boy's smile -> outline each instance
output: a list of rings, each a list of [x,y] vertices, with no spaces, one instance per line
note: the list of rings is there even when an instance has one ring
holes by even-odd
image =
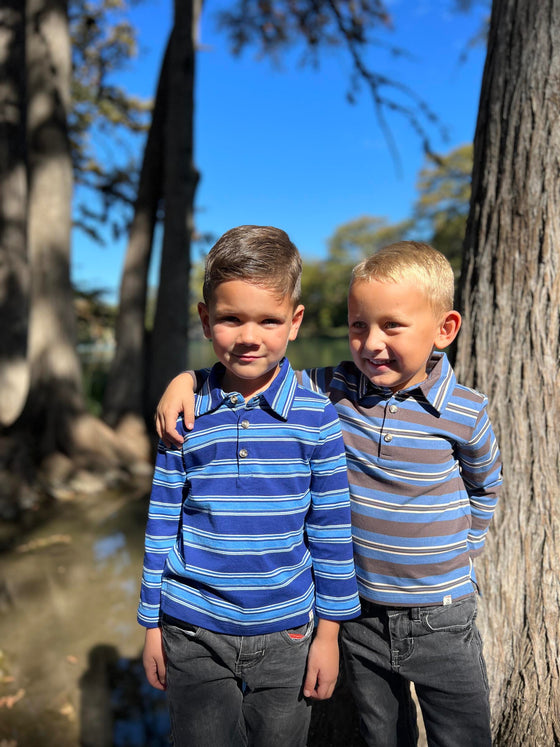
[[[441,348],[446,347],[456,335],[460,324],[460,317],[456,311],[443,312],[438,316],[429,303],[424,292],[411,280],[403,280],[399,282],[371,280],[357,280],[351,284],[348,301],[349,323],[349,343],[355,365],[375,385],[388,388],[395,392],[419,383],[427,377],[426,365],[434,347]]]
[[[237,391],[245,397],[253,396],[267,387],[279,371],[278,364],[284,356],[289,341],[296,338],[303,316],[304,307],[300,305],[294,308],[291,298],[285,297],[279,298],[277,291],[240,280],[231,280],[218,285],[209,304],[200,303],[198,308],[205,336],[212,341],[214,350],[219,360],[227,369],[222,384],[225,391]]]

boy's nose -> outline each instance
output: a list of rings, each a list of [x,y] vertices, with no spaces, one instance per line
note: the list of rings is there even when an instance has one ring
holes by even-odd
[[[384,347],[382,330],[377,327],[372,327],[368,330],[368,334],[364,343],[364,347],[370,352],[377,351]]]
[[[258,335],[254,324],[246,324],[241,327],[239,337],[239,342],[246,345],[258,343]]]

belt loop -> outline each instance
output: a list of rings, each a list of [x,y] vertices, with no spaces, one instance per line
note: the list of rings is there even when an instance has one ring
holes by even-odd
[[[420,607],[414,607],[410,609],[411,619],[415,621],[419,621],[421,620]]]

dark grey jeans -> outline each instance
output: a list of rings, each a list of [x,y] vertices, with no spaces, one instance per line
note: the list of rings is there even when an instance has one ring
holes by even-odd
[[[311,708],[302,693],[308,651],[313,631],[313,622],[292,630],[257,636],[235,636],[220,634],[192,626],[176,626],[164,621],[162,627],[164,649],[167,659],[167,693],[174,746],[180,747],[302,747],[306,745],[311,713]]]
[[[406,608],[388,608],[375,605],[362,599],[362,613],[359,618],[343,623],[341,637],[342,648],[349,685],[360,715],[362,734],[369,747],[410,747],[417,744],[416,709],[410,693],[410,682],[414,683],[424,722],[430,747],[487,747],[491,745],[490,716],[487,678],[480,636],[475,623],[477,599],[474,595],[445,606]]]

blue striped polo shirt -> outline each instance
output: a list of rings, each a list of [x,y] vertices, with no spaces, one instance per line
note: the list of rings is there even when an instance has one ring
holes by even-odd
[[[255,635],[298,627],[314,616],[334,620],[350,619],[360,613],[354,568],[346,462],[340,424],[334,408],[324,396],[300,386],[286,358],[268,389],[247,401],[236,392],[226,393],[220,388],[224,367],[216,363],[196,398],[194,430],[186,433],[181,417],[176,425],[186,438],[182,448],[167,448],[159,442],[146,531],[145,552],[138,620],[145,627],[156,627],[161,613],[190,624],[232,635]]]
[[[312,369],[301,374],[304,385],[328,395],[340,418],[346,449],[351,499],[354,553],[360,596],[372,602],[387,606],[415,606],[445,604],[474,593],[476,581],[472,560],[482,550],[502,481],[500,455],[487,412],[487,398],[478,392],[458,384],[445,353],[435,353],[429,362],[427,380],[397,393],[373,385],[352,362],[344,362],[335,368]]]

